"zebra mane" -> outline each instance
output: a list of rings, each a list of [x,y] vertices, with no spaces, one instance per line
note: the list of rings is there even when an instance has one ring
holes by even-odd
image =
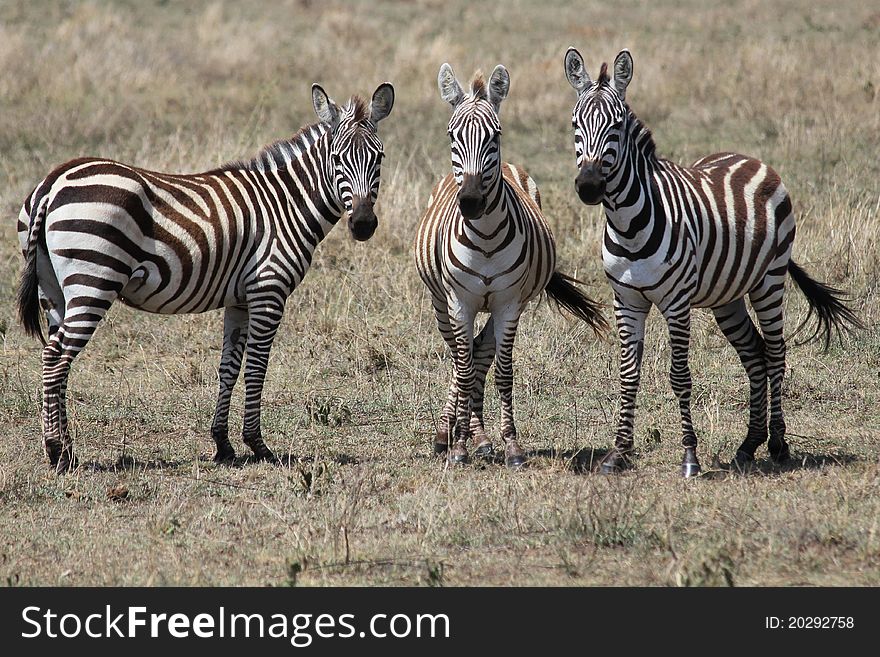
[[[476,98],[483,99],[487,99],[487,91],[485,78],[483,72],[478,69],[474,74],[471,83],[471,93]]]
[[[629,116],[629,122],[632,126],[630,131],[636,146],[645,156],[652,158],[658,158],[656,151],[656,145],[651,131],[645,123],[637,117],[628,104],[623,103]]]
[[[360,123],[370,118],[370,108],[365,99],[357,95],[353,95],[350,99],[348,107],[352,112],[352,117],[354,121]]]
[[[312,146],[326,131],[325,125],[319,122],[303,127],[291,137],[274,142],[264,147],[252,159],[231,161],[206,173],[218,173],[234,170],[266,171],[284,167],[298,155]]]
[[[607,62],[603,62],[600,71],[596,84],[608,83],[610,80],[608,73],[608,66]]]

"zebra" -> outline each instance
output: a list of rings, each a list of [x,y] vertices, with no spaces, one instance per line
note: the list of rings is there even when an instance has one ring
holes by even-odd
[[[494,451],[483,422],[483,395],[487,371],[495,359],[495,379],[501,402],[501,433],[505,446],[505,463],[514,469],[525,463],[525,453],[518,443],[513,414],[513,377],[512,352],[518,321],[527,303],[544,291],[561,306],[599,331],[605,326],[599,305],[577,290],[574,279],[556,271],[555,241],[541,209],[541,200],[535,181],[522,169],[501,161],[499,108],[509,91],[509,73],[501,64],[495,68],[487,84],[481,73],[474,74],[469,95],[464,92],[449,64],[443,63],[437,80],[441,97],[454,108],[447,130],[451,141],[452,171],[435,186],[417,231],[415,257],[418,273],[429,291],[438,327],[452,354],[455,372],[435,439],[435,452],[447,452],[449,462],[463,464],[469,459],[467,444],[472,435],[477,439],[476,456],[489,457]],[[482,311],[491,315],[476,337],[474,333],[475,316]],[[450,434],[455,439],[449,447]]]
[[[21,209],[17,229],[25,264],[18,291],[18,312],[26,333],[42,342],[42,419],[44,451],[59,475],[77,465],[67,424],[65,396],[71,362],[87,343],[115,300],[144,311],[166,314],[197,313],[224,307],[224,329],[217,402],[211,429],[217,463],[232,462],[236,453],[228,437],[228,416],[231,396],[246,353],[243,441],[252,451],[254,460],[278,462],[261,436],[260,417],[262,390],[270,351],[287,299],[306,274],[317,246],[346,212],[352,238],[365,242],[379,225],[374,209],[379,189],[383,146],[377,135],[377,124],[392,112],[394,87],[386,82],[375,90],[370,103],[354,95],[345,106],[338,106],[318,83],[312,86],[312,104],[320,121],[299,130],[292,138],[266,146],[251,160],[234,162],[204,173],[183,175],[155,172],[106,159],[78,158],[59,166],[34,188]],[[48,325],[48,342],[42,333],[41,307]]]
[[[612,289],[620,350],[620,405],[614,448],[602,459],[601,472],[612,473],[631,466],[635,403],[639,383],[646,316],[654,305],[666,319],[671,345],[670,383],[679,403],[683,448],[682,475],[688,477],[700,474],[696,436],[690,412],[691,376],[688,364],[691,308],[710,308],[724,336],[735,349],[750,380],[750,412],[747,434],[731,464],[742,471],[754,461],[756,449],[768,439],[767,395],[770,390],[769,455],[774,462],[783,463],[791,454],[785,436],[782,394],[786,347],[783,335],[783,295],[787,273],[804,294],[819,323],[809,340],[823,335],[827,349],[833,331],[862,326],[854,312],[843,303],[842,292],[812,278],[790,258],[796,227],[790,197],[778,174],[760,160],[729,152],[708,155],[688,168],[658,157],[651,133],[626,104],[625,93],[633,75],[633,56],[624,48],[614,60],[612,77],[603,63],[598,79],[591,81],[578,50],[570,47],[564,58],[565,75],[578,95],[572,118],[578,174],[575,183],[577,194],[586,205],[603,204],[606,217],[603,246],[603,266]],[[762,330],[757,330],[746,308],[747,295]]]

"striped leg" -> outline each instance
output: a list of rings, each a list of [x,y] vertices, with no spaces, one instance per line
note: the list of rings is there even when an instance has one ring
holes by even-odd
[[[473,346],[473,317],[468,315],[467,310],[459,306],[456,314],[450,313],[449,317],[453,342],[452,346],[455,366],[455,383],[457,390],[457,397],[455,407],[455,425],[454,440],[447,456],[450,462],[462,464],[468,461],[467,445],[471,437],[470,422],[470,402],[473,392],[476,375],[475,374]]]
[[[750,293],[750,300],[757,316],[765,342],[765,360],[770,389],[769,448],[770,457],[780,464],[789,458],[790,451],[785,439],[786,428],[782,404],[782,387],[785,370],[786,347],[783,335],[784,322],[783,299],[785,278],[788,258],[786,254],[785,264],[770,270],[759,288]]]
[[[513,366],[512,355],[519,317],[518,313],[512,316],[498,316],[495,322],[495,342],[497,350],[495,365],[495,378],[500,400],[501,412],[501,433],[505,446],[505,462],[508,467],[521,467],[525,461],[525,454],[518,443],[513,410]]]
[[[491,317],[474,341],[474,359],[475,377],[470,404],[471,411],[470,420],[470,430],[476,441],[475,456],[488,458],[493,452],[492,442],[485,430],[483,411],[485,380],[495,356],[494,325]],[[441,424],[435,437],[435,452],[439,454],[445,453],[448,448],[448,439],[455,422],[458,391],[455,376],[453,376],[449,389],[447,400],[441,413]],[[445,309],[437,314],[438,325],[454,357],[455,343]]]
[[[72,361],[86,345],[122,287],[103,280],[108,289],[100,290],[92,288],[92,292],[98,293],[98,297],[79,294],[83,288],[78,285],[68,289],[68,298],[63,321],[52,336],[42,354],[43,403],[42,412],[44,446],[51,465],[55,466],[56,473],[63,474],[76,466],[72,440],[69,435],[66,408],[66,394],[67,382]]]
[[[475,340],[474,345],[474,355],[475,377],[470,403],[471,407],[470,423],[471,433],[474,437],[476,446],[474,452],[475,456],[483,458],[490,458],[494,450],[491,439],[485,431],[484,416],[484,403],[485,383],[488,371],[495,359],[496,351],[494,320],[490,317]]]
[[[722,332],[736,351],[748,375],[750,384],[750,408],[748,428],[746,439],[739,448],[734,463],[741,466],[752,460],[757,447],[767,440],[767,372],[764,341],[754,325],[747,311],[744,299],[740,299],[723,306],[712,310]]]
[[[246,307],[226,307],[224,315],[224,333],[222,354],[219,370],[219,389],[214,418],[211,429],[212,437],[216,444],[215,462],[227,462],[234,460],[235,452],[228,438],[228,419],[231,396],[240,372],[243,357],[247,341],[248,321],[248,312]]]
[[[249,315],[246,348],[247,359],[245,367],[245,400],[243,430],[243,441],[253,452],[256,459],[277,462],[277,458],[266,445],[261,434],[261,398],[271,347],[283,315],[284,304],[274,295],[249,301],[248,310]]]
[[[614,446],[602,460],[600,464],[600,471],[605,474],[612,474],[629,467],[631,463],[630,459],[633,447],[634,420],[644,342],[645,323],[650,307],[649,303],[638,307],[628,306],[615,294],[614,306],[620,349],[619,360],[620,402],[617,431]]]
[[[681,419],[682,441],[684,452],[681,472],[684,477],[694,476],[700,473],[700,466],[696,455],[697,437],[693,428],[690,405],[692,390],[692,379],[688,361],[689,357],[690,327],[690,304],[685,301],[669,307],[662,311],[667,321],[671,350],[670,384],[679,402]]]

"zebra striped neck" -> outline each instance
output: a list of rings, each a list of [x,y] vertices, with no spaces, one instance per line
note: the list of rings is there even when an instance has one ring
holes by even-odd
[[[290,138],[277,141],[263,148],[250,160],[231,162],[209,173],[239,170],[262,174],[276,174],[286,172],[292,175],[303,187],[294,194],[287,184],[293,181],[281,176],[288,196],[304,196],[310,198],[316,207],[322,209],[321,218],[334,225],[343,214],[344,208],[333,183],[333,174],[330,154],[333,136],[332,132],[326,124],[319,122],[305,126]]]
[[[608,175],[606,192],[603,201],[608,225],[616,235],[614,241],[619,244],[629,244],[634,248],[641,248],[646,240],[645,229],[650,228],[652,232],[658,227],[654,224],[659,218],[653,210],[657,200],[652,180],[654,173],[661,164],[661,160],[657,157],[655,143],[649,129],[628,108],[626,139],[613,167]]]

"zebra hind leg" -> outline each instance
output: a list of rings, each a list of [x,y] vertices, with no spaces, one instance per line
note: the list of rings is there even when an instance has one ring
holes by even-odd
[[[765,347],[763,339],[757,330],[747,311],[743,298],[712,310],[720,329],[737,353],[749,379],[750,385],[749,423],[746,438],[737,450],[732,465],[741,471],[747,469],[753,461],[756,449],[767,440],[767,370],[765,360]]]
[[[667,321],[671,350],[671,361],[669,377],[672,389],[679,402],[682,436],[682,445],[684,449],[681,471],[682,477],[689,478],[700,474],[701,469],[696,452],[698,442],[692,421],[691,411],[692,379],[689,366],[690,320],[690,307],[687,303],[663,309],[663,313]]]
[[[519,444],[517,432],[514,421],[513,404],[513,369],[512,354],[519,318],[519,314],[513,317],[500,318],[495,323],[495,341],[497,352],[495,362],[495,378],[500,400],[501,412],[501,433],[505,446],[505,463],[507,467],[516,469],[522,467],[526,461],[526,454]]]
[[[231,463],[235,457],[235,451],[228,437],[228,419],[230,402],[233,390],[239,375],[247,339],[248,317],[247,307],[227,307],[224,314],[224,331],[222,355],[219,370],[219,388],[216,408],[211,430],[212,437],[216,445],[216,450],[213,460],[218,463]]]
[[[769,272],[760,289],[750,294],[750,299],[761,327],[765,345],[765,359],[770,391],[770,407],[768,451],[772,460],[777,463],[783,463],[790,458],[790,450],[785,438],[786,427],[782,405],[782,387],[785,370],[786,347],[783,335],[784,319],[783,308],[784,276],[772,276]],[[771,266],[771,272],[775,271]]]
[[[99,298],[80,296],[75,298],[76,305],[67,304],[63,321],[54,333],[42,353],[43,404],[42,415],[44,435],[44,445],[51,464],[58,474],[63,474],[75,468],[77,464],[73,448],[73,442],[69,434],[66,407],[66,391],[71,364],[75,357],[83,350],[112,303],[116,291],[108,290]]]

